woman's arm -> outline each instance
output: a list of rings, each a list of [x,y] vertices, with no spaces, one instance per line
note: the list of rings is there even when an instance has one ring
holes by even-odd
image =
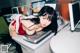
[[[22,26],[24,30],[25,30],[27,35],[33,35],[35,32],[34,28],[33,31],[32,29],[31,31],[29,27],[35,24],[33,23],[29,20],[21,20]]]

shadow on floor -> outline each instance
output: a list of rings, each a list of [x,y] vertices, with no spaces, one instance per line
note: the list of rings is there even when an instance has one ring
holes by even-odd
[[[80,32],[80,28],[76,28],[75,31],[76,32]]]

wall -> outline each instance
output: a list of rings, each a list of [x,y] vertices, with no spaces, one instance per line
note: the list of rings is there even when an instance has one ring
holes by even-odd
[[[38,0],[0,0],[0,9],[6,7],[8,7],[13,6],[11,7],[21,5],[25,5],[29,6],[30,3],[34,1],[40,1]]]
[[[0,0],[0,17],[3,13],[2,12],[2,8],[10,7],[11,5],[10,6],[10,1],[8,0]]]
[[[57,3],[58,1],[59,11],[60,13],[63,18],[64,21],[69,21],[69,16],[68,3],[70,3],[72,1],[76,1],[74,0],[58,0]]]
[[[20,6],[25,5],[29,6],[31,2],[36,1],[40,1],[38,0],[10,0],[11,7],[12,6]]]
[[[10,1],[8,0],[0,0],[0,8],[8,7],[11,6],[10,3]]]

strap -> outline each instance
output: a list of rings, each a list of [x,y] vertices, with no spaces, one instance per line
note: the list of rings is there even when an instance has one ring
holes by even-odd
[[[21,15],[17,15],[15,18],[16,22],[16,33],[18,33],[19,25],[20,21],[19,21],[22,16]]]

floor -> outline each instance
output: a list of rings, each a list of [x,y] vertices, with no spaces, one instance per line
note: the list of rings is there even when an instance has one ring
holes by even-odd
[[[52,38],[50,44],[52,49],[54,53],[80,53],[80,23],[75,30],[76,31],[70,31],[70,25],[69,25],[63,29],[58,33],[57,34],[56,36]]]

